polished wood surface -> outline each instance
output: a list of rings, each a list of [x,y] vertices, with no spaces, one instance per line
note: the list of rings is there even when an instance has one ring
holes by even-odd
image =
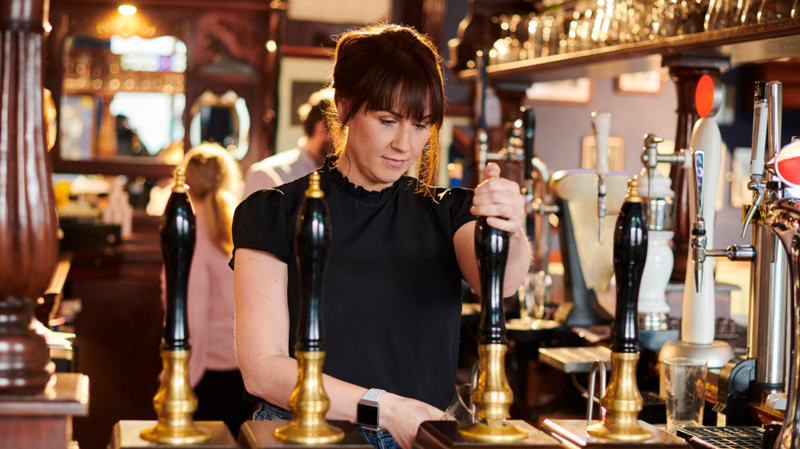
[[[211,434],[211,439],[205,443],[175,446],[151,443],[140,438],[140,432],[145,428],[155,425],[157,421],[121,421],[114,425],[108,449],[141,449],[157,447],[164,448],[177,447],[189,449],[193,448],[214,449],[230,449],[238,447],[226,425],[221,421],[201,421],[195,422],[198,428],[207,431]]]
[[[338,449],[372,449],[372,447],[364,437],[355,427],[352,423],[345,421],[328,421],[331,425],[337,427],[343,431],[345,435],[341,441],[332,445],[314,446],[290,443],[285,443],[274,438],[274,431],[288,424],[288,421],[256,421],[248,420],[242,426],[239,433],[238,444],[241,449],[254,449],[278,447],[306,448],[323,447],[334,447]]]
[[[643,447],[657,449],[680,448],[689,448],[688,444],[682,439],[671,435],[643,421],[639,421],[640,425],[652,431],[654,435],[652,439],[642,442],[622,442],[599,437],[589,436],[586,431],[587,421],[583,420],[571,420],[547,419],[542,424],[542,431],[563,442],[565,447],[617,449],[627,449]]]
[[[53,381],[43,392],[35,395],[12,395],[0,397],[0,442],[4,448],[49,449],[67,449],[72,441],[72,429],[71,422],[72,416],[86,416],[89,410],[89,379],[85,375],[69,373],[60,373],[53,376]]]
[[[33,316],[33,304],[47,289],[56,266],[57,246],[57,223],[44,121],[44,103],[41,68],[44,0],[14,0],[3,2],[0,13],[0,394],[21,393],[37,393],[43,390],[50,379],[53,368],[44,338],[27,327]]]
[[[701,53],[728,56],[737,63],[751,62],[778,58],[782,56],[795,55],[800,41],[800,17],[754,25],[750,25],[672,37],[650,41],[611,46],[545,57],[494,65],[487,68],[490,80],[508,79],[534,81],[563,78],[576,78],[584,76],[613,76],[627,72],[656,69],[660,64],[662,55]],[[475,68],[457,72],[461,80],[474,79],[477,75]]]
[[[428,421],[423,423],[418,430],[415,446],[426,449],[478,448],[490,448],[497,449],[519,447],[560,448],[559,442],[523,421],[511,420],[510,424],[528,430],[528,437],[524,440],[517,443],[501,444],[493,444],[477,442],[465,439],[458,430],[458,423],[454,421]]]

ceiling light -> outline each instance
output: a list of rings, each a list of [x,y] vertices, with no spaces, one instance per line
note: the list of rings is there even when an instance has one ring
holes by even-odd
[[[136,13],[137,12],[137,8],[135,6],[131,5],[123,4],[118,7],[118,11],[120,14],[127,15],[132,15]]]

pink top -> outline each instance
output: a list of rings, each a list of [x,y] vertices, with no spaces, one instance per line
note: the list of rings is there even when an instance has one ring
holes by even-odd
[[[192,261],[188,283],[188,318],[191,350],[190,369],[190,380],[192,388],[197,385],[206,370],[231,370],[238,369],[234,343],[234,311],[235,305],[233,279],[233,272],[228,265],[230,257],[212,241],[208,228],[207,217],[201,211],[196,218],[196,244]],[[166,303],[166,293],[165,276],[162,269],[162,305]]]

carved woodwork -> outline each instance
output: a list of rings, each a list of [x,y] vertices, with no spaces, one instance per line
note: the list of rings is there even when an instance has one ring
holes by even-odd
[[[111,33],[120,31],[148,38],[163,36],[175,36],[187,45],[187,67],[184,84],[187,105],[193,104],[197,97],[207,90],[220,94],[232,89],[245,100],[251,115],[250,150],[241,162],[243,169],[271,154],[275,131],[275,122],[278,52],[268,52],[265,47],[267,40],[279,41],[279,28],[284,12],[278,3],[247,0],[226,3],[224,11],[218,2],[205,0],[137,1],[137,22],[120,21],[120,15],[115,11],[120,2],[105,0],[82,3],[65,0],[52,0],[51,13],[53,29],[47,41],[45,64],[45,85],[53,91],[54,98],[62,98],[63,46],[65,38],[75,34],[105,38]],[[170,176],[175,168],[152,160],[114,161],[83,161],[61,160],[60,145],[57,141],[52,156],[56,172],[141,175],[153,178]],[[188,133],[191,119],[187,109],[184,118],[184,126]],[[185,138],[183,147],[188,150],[189,142]]]
[[[47,153],[46,129],[44,125],[44,104],[41,60],[44,11],[44,0],[15,0],[4,2],[0,10],[0,123],[0,393],[26,394],[42,392],[50,380],[53,369],[45,339],[29,328],[33,315],[33,304],[49,286],[57,262],[57,220],[52,187],[50,162]]]

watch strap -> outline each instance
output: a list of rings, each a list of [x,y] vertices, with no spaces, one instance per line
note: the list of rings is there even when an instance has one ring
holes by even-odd
[[[367,391],[359,402],[357,407],[357,423],[363,427],[368,429],[377,431],[380,430],[380,416],[379,399],[384,390],[378,389],[371,389]]]

